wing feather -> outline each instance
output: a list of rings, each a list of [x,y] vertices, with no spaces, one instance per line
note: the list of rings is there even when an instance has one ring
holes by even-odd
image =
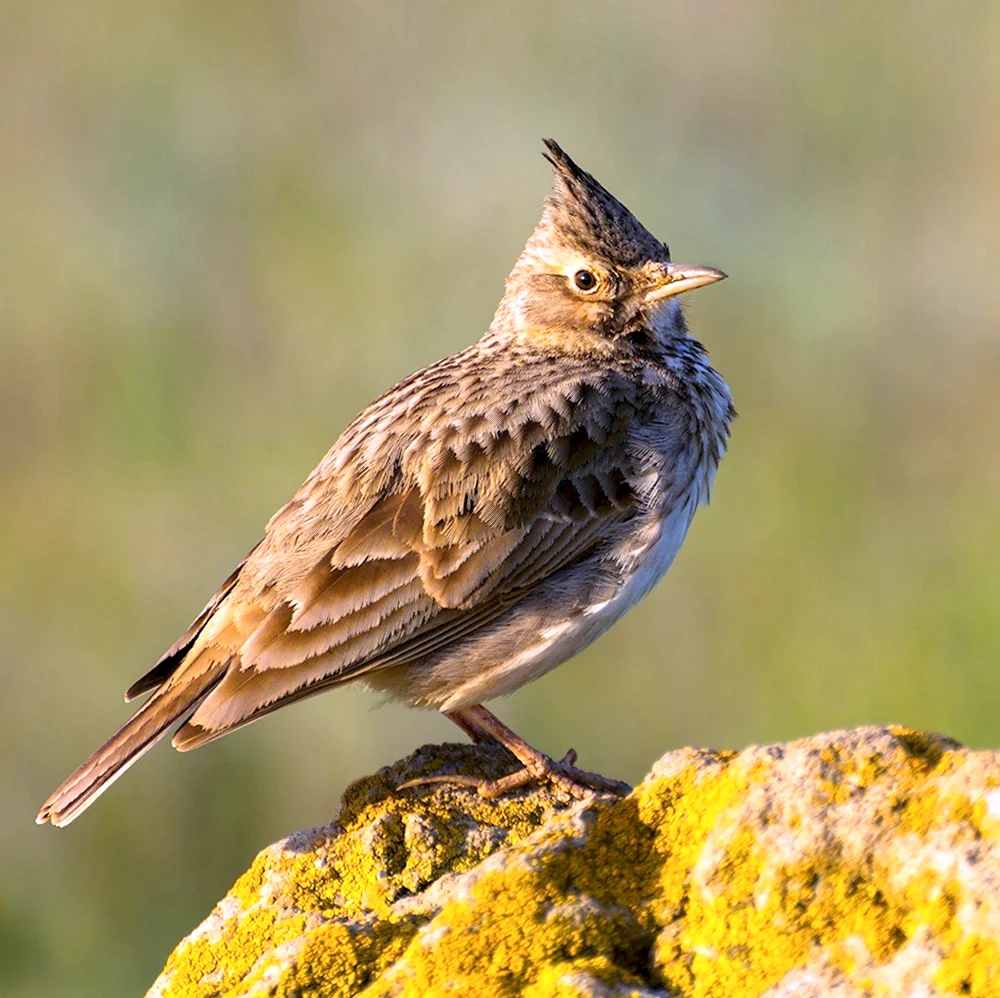
[[[147,692],[157,689],[168,679],[189,652],[198,636],[206,624],[235,586],[241,571],[247,560],[254,552],[256,545],[219,588],[185,632],[164,653],[152,668],[129,687],[124,698],[128,702]]]

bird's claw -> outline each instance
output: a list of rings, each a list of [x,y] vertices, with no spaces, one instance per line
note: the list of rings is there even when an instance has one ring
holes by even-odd
[[[413,779],[400,784],[397,789],[402,790],[425,785],[442,783],[465,786],[475,790],[479,796],[492,800],[534,782],[547,782],[575,799],[582,799],[593,793],[611,793],[622,797],[632,789],[628,784],[579,769],[575,765],[577,753],[571,748],[561,760],[557,761],[540,753],[530,764],[506,776],[496,779],[460,774],[441,774]]]

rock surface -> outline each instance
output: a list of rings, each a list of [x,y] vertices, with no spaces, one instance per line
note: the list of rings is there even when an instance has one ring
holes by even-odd
[[[628,797],[565,802],[538,788],[490,802],[464,789],[441,786],[394,792],[400,782],[444,769],[501,775],[514,765],[499,747],[432,746],[349,787],[334,823],[293,835],[263,851],[210,916],[172,954],[149,996],[515,996],[668,996],[736,998],[1000,995],[1000,753],[967,751],[945,737],[896,728],[863,728],[735,753],[685,749],[667,753]]]

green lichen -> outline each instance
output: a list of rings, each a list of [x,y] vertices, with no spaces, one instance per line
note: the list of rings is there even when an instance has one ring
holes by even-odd
[[[1000,783],[1000,762],[991,754],[965,752],[946,739],[903,730],[866,729],[739,755],[684,751],[666,757],[630,796],[567,804],[538,789],[491,802],[455,787],[396,793],[402,780],[449,765],[499,774],[510,764],[501,753],[481,748],[437,747],[356,784],[347,792],[337,823],[296,837],[261,854],[202,933],[176,950],[152,994],[202,998],[258,994],[306,997],[476,995],[576,998],[583,995],[674,993],[690,998],[751,998],[800,971],[838,976],[871,993],[907,993],[915,967],[940,993],[981,997],[1000,994],[999,902],[987,877],[977,883],[968,856],[988,865],[1000,856],[1000,827],[985,799]]]

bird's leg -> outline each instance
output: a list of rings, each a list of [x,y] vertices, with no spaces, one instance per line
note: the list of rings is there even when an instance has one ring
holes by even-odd
[[[467,720],[461,711],[454,712],[445,712],[444,716],[454,723],[476,744],[486,744],[497,741],[492,734],[479,727]]]
[[[493,738],[510,751],[523,765],[522,769],[496,780],[458,774],[433,776],[415,779],[402,784],[400,789],[431,783],[456,783],[474,788],[481,797],[494,798],[533,782],[547,782],[576,798],[583,798],[592,790],[622,795],[631,789],[627,784],[579,769],[574,764],[578,755],[571,749],[559,762],[531,746],[484,707],[480,705],[448,713],[448,717],[469,734],[475,742]]]

